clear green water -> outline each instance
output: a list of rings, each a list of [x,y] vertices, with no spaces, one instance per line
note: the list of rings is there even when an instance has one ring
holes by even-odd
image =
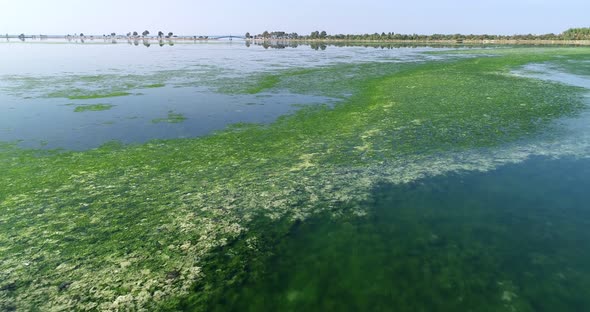
[[[584,311],[590,310],[590,252],[588,248],[590,219],[590,159],[559,159],[535,158],[516,165],[509,165],[488,173],[458,173],[397,185],[383,183],[374,188],[369,199],[361,204],[369,209],[369,217],[336,222],[326,217],[317,217],[293,226],[271,249],[269,258],[261,263],[249,264],[254,270],[247,274],[242,284],[227,287],[208,307],[209,311]]]
[[[142,47],[119,45],[34,45],[1,44],[0,109],[0,310],[153,310],[157,311],[264,310],[397,310],[582,311],[588,308],[587,215],[584,210],[590,148],[588,48],[505,48],[480,50],[419,48],[379,49],[362,47],[265,49],[256,45],[206,44]]]

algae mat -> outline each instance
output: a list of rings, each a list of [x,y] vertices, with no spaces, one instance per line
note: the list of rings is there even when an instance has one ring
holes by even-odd
[[[202,138],[153,141],[134,145],[112,144],[82,152],[22,150],[9,143],[1,147],[2,179],[0,183],[0,307],[5,310],[207,310],[219,296],[245,284],[251,276],[263,275],[266,262],[293,227],[321,215],[334,222],[364,222],[379,215],[370,203],[378,183],[405,184],[454,171],[489,171],[505,164],[522,162],[532,155],[589,157],[589,133],[574,126],[585,114],[585,88],[513,75],[511,71],[526,64],[549,62],[568,64],[590,60],[590,50],[583,48],[556,49],[508,49],[460,52],[439,61],[346,63],[267,74],[257,74],[232,81],[236,89],[252,93],[286,89],[294,93],[335,96],[335,92],[347,93],[338,104],[303,108],[268,125],[241,124]],[[488,288],[498,309],[531,309],[528,302],[506,305],[518,291],[509,286]],[[477,309],[476,290],[468,287],[463,297],[469,308]],[[305,297],[296,289],[286,295],[293,302]],[[403,306],[407,297],[389,297],[390,304]],[[436,264],[452,271],[457,268],[441,261]],[[392,242],[406,237],[391,235]],[[350,79],[333,79],[342,75]]]
[[[248,266],[256,268],[257,274],[247,274],[239,287],[229,285],[207,304],[207,311],[538,311],[585,311],[590,303],[588,292],[590,285],[590,250],[582,247],[590,238],[590,233],[587,229],[590,212],[587,207],[590,161],[566,157],[558,160],[536,157],[521,163],[508,165],[491,172],[463,172],[434,177],[400,185],[384,183],[375,186],[369,199],[363,204],[371,210],[368,218],[333,221],[328,216],[316,216],[292,227],[280,242],[273,246],[273,254],[265,260],[249,261]],[[231,261],[232,256],[228,253],[225,261]]]

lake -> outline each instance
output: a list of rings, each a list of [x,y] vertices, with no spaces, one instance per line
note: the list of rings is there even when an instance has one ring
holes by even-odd
[[[248,47],[242,42],[231,43],[225,42],[166,45],[147,48],[122,42],[116,45],[96,43],[82,44],[68,44],[64,42],[40,43],[34,41],[30,44],[15,42],[2,44],[1,98],[0,141],[19,141],[20,146],[34,148],[90,149],[114,140],[126,143],[140,143],[150,140],[202,136],[238,122],[255,123],[268,123],[302,105],[329,104],[339,99],[328,97],[282,92],[242,94],[240,81],[248,75],[295,68],[310,68],[356,60],[364,62],[377,61],[416,61],[426,58],[418,53],[428,48],[387,50],[352,47],[316,51],[307,47],[285,50],[263,48],[259,46]],[[111,106],[103,111],[75,112],[75,108],[98,104]],[[169,122],[168,113],[181,114],[188,122]]]
[[[390,45],[248,44],[242,41],[186,42],[158,45],[11,41],[0,43],[0,171],[0,310],[69,310],[302,311],[584,311],[590,309],[590,194],[590,48],[577,47],[407,47]]]

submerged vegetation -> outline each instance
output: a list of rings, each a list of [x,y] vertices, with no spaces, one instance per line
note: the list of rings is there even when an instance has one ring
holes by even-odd
[[[271,245],[290,231],[290,227],[316,215],[345,220],[360,220],[374,214],[362,203],[379,182],[403,183],[453,170],[489,170],[502,163],[515,161],[516,156],[466,157],[483,149],[502,148],[526,139],[559,138],[560,132],[555,120],[582,112],[583,88],[511,75],[511,70],[529,63],[582,61],[590,59],[590,49],[485,49],[481,55],[417,63],[375,63],[343,64],[248,77],[232,81],[236,90],[255,93],[281,88],[295,93],[339,95],[342,101],[334,106],[306,107],[269,125],[240,124],[207,137],[159,141],[127,146],[112,144],[84,152],[60,152],[23,150],[6,143],[0,150],[3,178],[0,185],[0,310],[93,310],[175,310],[183,306],[202,311],[227,285],[240,285],[249,272],[251,259],[269,256]],[[171,111],[167,117],[154,122],[181,122],[186,118]],[[514,292],[509,286],[487,289],[499,297]],[[500,301],[490,301],[490,310],[500,311],[505,305]],[[465,287],[464,297],[469,303],[471,288]],[[519,148],[517,157],[529,156]]]

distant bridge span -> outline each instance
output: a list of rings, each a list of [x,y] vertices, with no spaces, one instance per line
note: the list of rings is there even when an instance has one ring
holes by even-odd
[[[217,36],[208,36],[209,39],[230,39],[230,40],[235,38],[238,39],[246,39],[245,36],[227,35],[221,35]]]

